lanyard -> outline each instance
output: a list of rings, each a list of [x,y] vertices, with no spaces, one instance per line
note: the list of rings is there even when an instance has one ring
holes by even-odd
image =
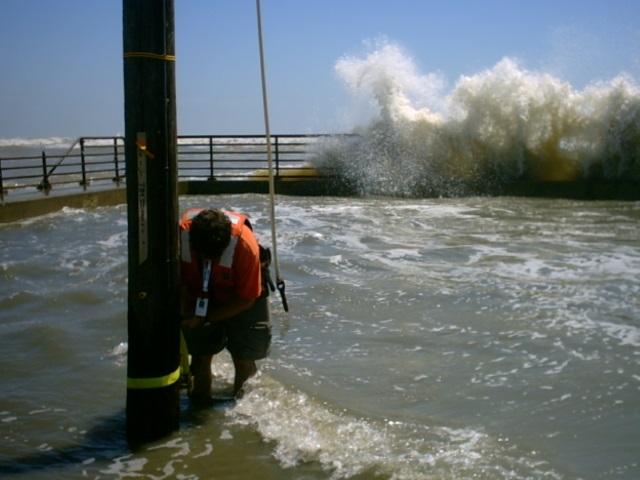
[[[205,293],[209,292],[208,291],[208,287],[211,273],[212,265],[212,260],[208,259],[210,260],[206,260],[203,266],[203,284],[202,291]]]

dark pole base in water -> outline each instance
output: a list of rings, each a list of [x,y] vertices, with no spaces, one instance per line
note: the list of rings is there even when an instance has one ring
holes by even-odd
[[[180,410],[179,406],[180,382],[176,383],[168,387],[156,389],[127,389],[126,421],[126,433],[129,444],[134,448],[148,442],[156,440],[179,428],[179,416]]]

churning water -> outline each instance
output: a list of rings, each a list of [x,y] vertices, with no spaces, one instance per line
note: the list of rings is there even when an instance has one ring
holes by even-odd
[[[183,398],[180,431],[135,453],[128,450],[124,437],[127,284],[126,207],[71,210],[0,226],[2,388],[0,395],[0,475],[6,478],[289,478],[293,479],[544,478],[637,478],[640,473],[640,405],[640,204],[632,203],[468,197],[463,199],[321,198],[280,198],[277,223],[279,259],[291,309],[286,315],[276,295],[272,297],[275,336],[272,356],[261,364],[261,375],[237,406],[194,411]],[[263,196],[181,197],[181,210],[207,204],[249,213],[261,239],[269,244],[268,204]],[[230,390],[232,367],[224,354],[213,363],[217,390]]]

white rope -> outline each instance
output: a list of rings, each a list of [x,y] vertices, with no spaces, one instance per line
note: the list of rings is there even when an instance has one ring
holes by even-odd
[[[276,236],[275,207],[275,192],[272,151],[267,93],[263,41],[260,0],[256,0],[260,58],[262,87],[263,105],[267,151],[269,179],[270,214],[273,257],[276,277],[276,284],[280,293],[285,311],[288,311],[288,306],[284,292],[284,282],[281,277],[279,267]]]

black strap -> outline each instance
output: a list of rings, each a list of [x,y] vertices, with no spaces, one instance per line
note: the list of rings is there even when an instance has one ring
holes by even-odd
[[[280,279],[277,279],[277,287],[280,293],[281,298],[285,312],[288,312],[288,303],[285,294],[285,284],[284,280]]]

